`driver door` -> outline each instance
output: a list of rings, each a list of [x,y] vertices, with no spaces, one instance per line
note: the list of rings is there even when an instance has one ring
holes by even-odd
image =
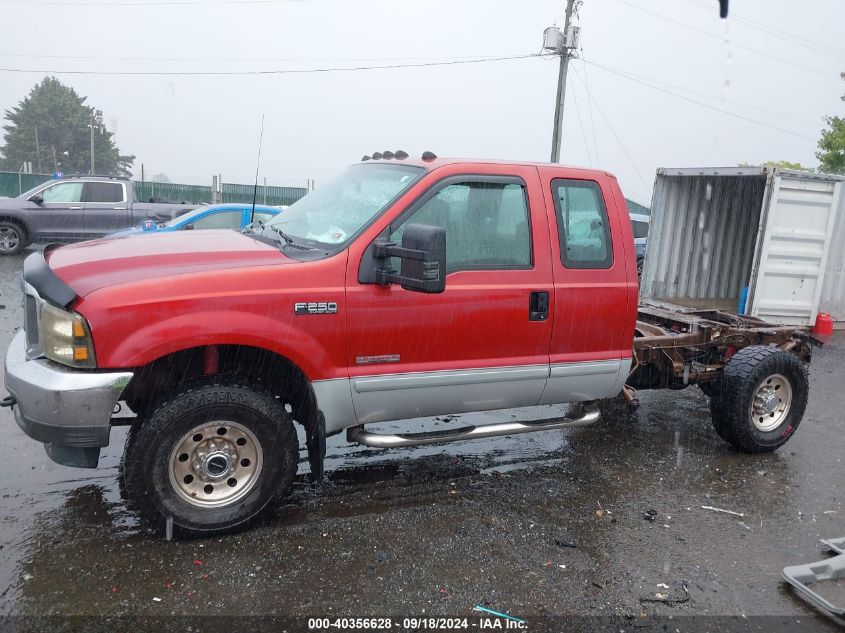
[[[388,230],[392,241],[400,243],[403,230],[410,222],[441,226],[446,230],[447,272],[445,292],[435,295],[405,290],[397,285],[360,284],[354,275],[348,275],[347,292],[348,330],[348,363],[354,408],[359,423],[537,404],[548,376],[551,319],[532,314],[533,300],[541,294],[548,303],[553,288],[548,229],[536,168],[492,165],[480,168],[481,174],[444,176],[392,221]]]
[[[84,187],[84,181],[69,180],[57,182],[48,186],[37,194],[43,199],[39,205],[30,199],[29,215],[31,219],[31,224],[39,239],[70,241],[85,239],[83,191]]]

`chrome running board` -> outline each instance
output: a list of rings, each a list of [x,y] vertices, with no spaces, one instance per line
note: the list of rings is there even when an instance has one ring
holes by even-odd
[[[347,441],[378,448],[405,447],[508,435],[573,427],[588,426],[598,421],[601,413],[596,409],[591,409],[574,419],[567,418],[550,421],[526,422],[516,422],[463,427],[438,431],[401,434],[387,434],[368,432],[362,424],[347,429]]]

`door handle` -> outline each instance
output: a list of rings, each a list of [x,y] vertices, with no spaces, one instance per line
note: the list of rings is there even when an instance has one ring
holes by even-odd
[[[545,321],[548,319],[549,309],[549,292],[545,291],[531,291],[529,299],[529,321]]]
[[[70,206],[69,209],[72,210],[81,210],[84,208],[81,206]]]

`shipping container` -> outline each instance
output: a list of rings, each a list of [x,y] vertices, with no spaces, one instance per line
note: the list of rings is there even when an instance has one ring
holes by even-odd
[[[842,308],[845,283],[842,276],[843,240],[834,241],[833,230],[843,231],[843,177],[762,167],[740,168],[658,169],[655,181],[650,230],[640,289],[640,300],[696,308],[713,308],[753,315],[778,324],[813,325],[819,311],[830,311],[840,321],[845,315],[826,309],[820,300]]]

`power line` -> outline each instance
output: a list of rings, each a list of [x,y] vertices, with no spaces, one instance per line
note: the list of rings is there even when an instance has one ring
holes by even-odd
[[[772,115],[795,120],[810,125],[818,125],[819,121],[812,120],[797,116],[752,105],[739,101],[727,99],[723,97],[710,94],[698,91],[661,80],[625,71],[604,66],[603,69],[616,72],[626,76],[639,79],[648,82],[661,85],[705,98],[726,103]],[[599,66],[599,64],[592,62],[586,62],[582,51],[582,62]]]
[[[610,122],[608,118],[600,107],[596,99],[593,98],[591,94],[587,92],[588,97],[592,102],[603,119],[625,155],[628,159],[644,187],[646,191],[651,191],[635,162],[626,148]],[[572,70],[579,81],[583,82],[576,68],[573,66]]]
[[[259,70],[225,71],[116,71],[82,70],[33,69],[11,68],[0,68],[0,72],[49,74],[60,75],[96,75],[119,76],[235,76],[301,74],[358,71],[445,66],[482,63],[524,59],[545,57],[539,53],[532,54],[470,59],[453,59],[444,61],[401,64],[374,65],[347,67],[330,67],[306,69],[281,69]]]
[[[581,115],[580,106],[578,102],[577,95],[573,88],[572,92],[575,103],[577,115],[585,148],[587,155],[588,160],[590,167],[593,167],[593,163],[589,146],[583,122]]]
[[[395,57],[379,57],[345,58],[332,57],[322,58],[305,58],[301,57],[283,58],[226,58],[202,57],[154,57],[108,56],[107,61],[177,62],[241,63],[271,63],[294,62],[365,62],[408,61],[427,61],[477,59],[494,56],[478,54],[479,55],[453,56]],[[7,57],[41,59],[84,60],[103,61],[103,55],[81,55],[21,53],[0,52],[0,57]]]
[[[590,118],[590,122],[596,159],[596,164],[600,165],[599,153],[595,129],[592,105],[589,97],[590,93],[587,68],[586,64],[583,63],[583,47],[581,50],[582,59],[582,63],[584,71],[584,83],[588,96],[587,105]]]
[[[731,42],[731,46],[742,49],[762,55],[774,60],[829,78],[833,78],[839,81],[839,76],[796,62],[790,59],[776,56],[768,52],[758,49],[736,42]],[[674,19],[656,12],[641,7],[626,0],[617,0],[615,1],[636,10],[661,19],[716,40],[723,41],[723,37]]]
[[[596,63],[584,60],[586,63],[639,84],[652,88],[652,89],[701,106],[735,118],[797,137],[815,142],[817,139],[805,135],[788,129],[779,127],[714,106],[671,91],[647,82],[635,78],[627,74]]]
[[[782,30],[749,18],[737,15],[735,11],[731,11],[731,20],[757,29],[780,38],[789,40],[796,44],[817,52],[823,53],[842,60],[845,56],[845,51],[831,47],[797,35],[788,31]],[[710,10],[711,6],[698,0],[687,0],[688,2],[704,9]]]

